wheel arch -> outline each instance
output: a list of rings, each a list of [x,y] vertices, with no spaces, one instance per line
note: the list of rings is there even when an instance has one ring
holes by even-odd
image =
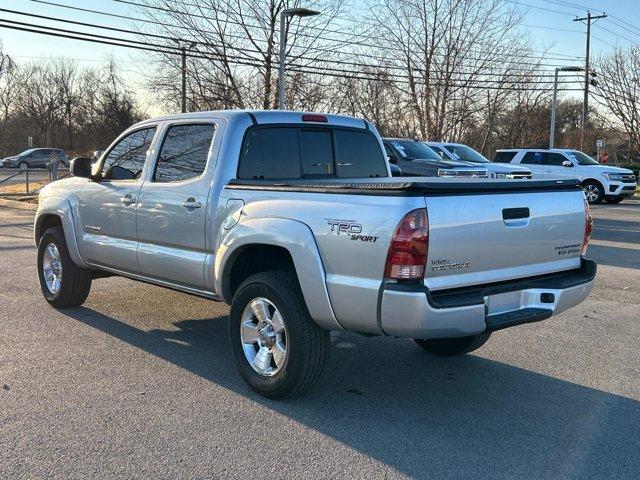
[[[280,269],[292,271],[299,282],[306,305],[312,318],[323,328],[333,330],[344,330],[336,319],[331,305],[326,283],[326,277],[320,254],[313,235],[309,227],[301,222],[279,218],[261,218],[241,222],[226,233],[217,250],[214,267],[215,289],[226,303],[231,303],[235,290],[243,280],[252,274],[269,269]]]
[[[57,197],[48,197],[41,200],[36,215],[34,225],[34,240],[37,247],[40,239],[46,230],[54,226],[62,226],[70,256],[76,265],[82,268],[89,268],[80,255],[74,226],[72,209],[68,199]]]

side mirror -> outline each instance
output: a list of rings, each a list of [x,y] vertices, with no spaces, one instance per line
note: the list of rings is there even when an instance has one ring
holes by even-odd
[[[69,170],[72,176],[83,178],[91,178],[92,164],[93,159],[88,157],[77,157],[71,160]]]
[[[566,160],[562,162],[562,165],[565,167],[573,167],[573,165],[571,161]]]
[[[401,169],[396,165],[392,163],[390,166],[391,173],[393,177],[399,177],[403,176]]]

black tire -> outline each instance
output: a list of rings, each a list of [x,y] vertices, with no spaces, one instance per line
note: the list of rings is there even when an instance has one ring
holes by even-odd
[[[28,163],[23,161],[18,164],[18,168],[21,170],[27,170],[28,168]]]
[[[452,356],[469,353],[482,347],[491,335],[490,331],[482,334],[456,338],[432,339],[415,339],[415,342],[426,351],[432,354],[444,356]]]
[[[611,204],[617,204],[623,201],[624,198],[622,197],[605,197],[605,199],[606,203]]]
[[[582,185],[586,197],[589,204],[600,204],[604,199],[604,187],[599,182],[592,180],[586,180]]]
[[[229,331],[230,341],[236,365],[245,382],[255,391],[261,395],[270,398],[283,398],[302,393],[312,387],[319,379],[327,363],[330,349],[330,333],[318,326],[310,316],[297,280],[294,274],[282,271],[269,271],[252,275],[241,284],[232,301],[229,317]],[[241,338],[242,318],[243,313],[251,301],[258,298],[265,298],[277,308],[284,321],[286,329],[286,356],[283,364],[277,372],[270,376],[261,375],[251,365],[245,354]]]
[[[90,270],[79,268],[70,257],[62,227],[56,226],[46,230],[39,241],[37,261],[38,265],[38,274],[43,295],[49,304],[56,308],[66,308],[75,307],[83,304],[87,297],[90,291],[92,282],[92,275]],[[43,262],[45,251],[50,244],[54,244],[59,254],[62,271],[60,278],[60,286],[57,292],[52,292],[47,285],[44,277]]]

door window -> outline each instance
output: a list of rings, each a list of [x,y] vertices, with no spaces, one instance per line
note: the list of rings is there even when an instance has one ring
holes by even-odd
[[[522,164],[533,165],[541,165],[542,163],[542,159],[543,153],[541,152],[527,152],[524,156],[520,163]]]
[[[167,182],[182,181],[198,177],[203,173],[206,167],[208,155],[215,129],[214,124],[200,124],[198,125],[174,125],[169,128],[166,134],[160,151],[153,178],[154,182]]]
[[[567,160],[563,155],[556,153],[546,152],[542,157],[542,164],[549,166],[563,166],[563,162]]]
[[[156,126],[134,131],[119,141],[110,151],[105,158],[102,169],[102,179],[107,180],[130,180],[138,178],[141,173],[156,130]]]
[[[517,152],[509,151],[511,152],[497,152],[494,157],[492,161],[494,163],[510,163],[515,156]]]

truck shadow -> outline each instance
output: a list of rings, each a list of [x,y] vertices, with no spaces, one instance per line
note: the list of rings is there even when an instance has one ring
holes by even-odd
[[[427,355],[410,341],[385,338],[366,339],[355,334],[337,334],[332,337],[332,358],[320,384],[303,397],[284,401],[268,401],[250,391],[240,379],[233,364],[227,336],[226,317],[173,321],[171,329],[144,330],[136,327],[135,312],[123,321],[84,307],[65,312],[72,318],[263,405],[266,410],[282,414],[407,475],[418,477],[520,478],[524,476],[546,478],[636,478],[640,467],[637,454],[640,425],[640,402],[473,355],[445,359]]]

